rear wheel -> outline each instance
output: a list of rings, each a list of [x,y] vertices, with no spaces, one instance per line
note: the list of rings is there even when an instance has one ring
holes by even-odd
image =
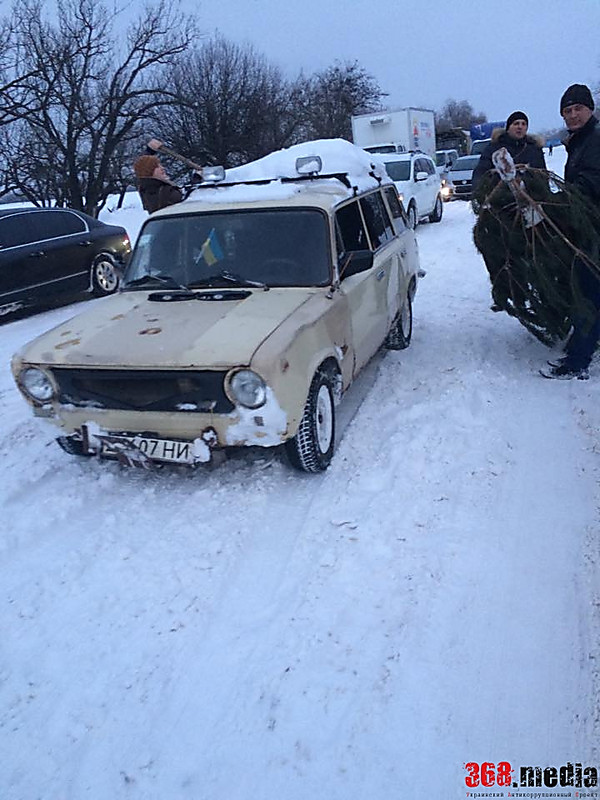
[[[408,293],[403,304],[394,321],[383,345],[388,349],[397,350],[407,349],[410,343],[412,335],[412,303],[410,293]]]
[[[436,223],[441,221],[443,213],[443,204],[442,199],[440,195],[438,195],[436,201],[434,208],[432,212],[429,216],[429,222]]]
[[[312,473],[324,471],[329,465],[333,456],[335,441],[335,414],[334,395],[335,377],[329,372],[319,370],[313,378],[297,434],[284,445],[290,462],[297,469]]]
[[[93,261],[91,275],[92,289],[95,296],[104,296],[114,293],[118,289],[119,283],[119,275],[114,258],[108,253],[100,253]]]

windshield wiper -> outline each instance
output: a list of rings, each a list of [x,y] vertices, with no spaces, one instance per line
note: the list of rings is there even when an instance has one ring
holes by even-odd
[[[180,289],[184,291],[188,291],[189,287],[179,283],[174,279],[171,276],[159,274],[147,274],[128,282],[123,287],[127,289],[132,287],[141,288],[148,284],[150,285],[158,283],[167,287]]]
[[[204,286],[210,286],[216,282],[224,282],[243,286],[260,288],[266,291],[270,288],[268,285],[262,282],[249,280],[237,274],[224,269],[222,272],[190,283],[187,288],[198,288]]]

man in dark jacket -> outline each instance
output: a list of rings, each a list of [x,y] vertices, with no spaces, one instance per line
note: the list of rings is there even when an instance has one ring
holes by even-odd
[[[508,117],[504,131],[500,128],[495,129],[492,135],[492,141],[483,152],[473,175],[472,182],[473,196],[475,200],[474,206],[483,201],[491,189],[501,178],[494,172],[489,172],[495,169],[492,160],[493,153],[503,147],[507,149],[516,164],[522,164],[535,168],[546,169],[541,139],[528,135],[528,117],[523,111],[515,111]],[[482,179],[487,175],[486,181]]]
[[[139,157],[134,164],[134,170],[137,180],[138,189],[144,209],[150,213],[166,207],[181,201],[183,197],[180,189],[170,181],[165,170],[157,156],[147,154]]]
[[[568,129],[565,144],[568,155],[564,174],[565,182],[575,187],[600,211],[600,125],[597,118],[593,116],[594,102],[590,89],[586,85],[574,84],[567,89],[561,98],[560,111]],[[587,379],[587,371],[600,337],[600,277],[589,267],[578,258],[574,268],[580,290],[596,311],[595,320],[575,320],[572,332],[566,347],[566,355],[557,364],[553,364],[550,373],[542,373],[547,377],[567,379],[572,378]],[[588,254],[598,263],[598,253]]]

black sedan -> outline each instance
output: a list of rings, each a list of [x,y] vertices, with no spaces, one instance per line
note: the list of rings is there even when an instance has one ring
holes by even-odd
[[[70,299],[85,292],[98,296],[112,294],[118,289],[122,271],[132,248],[125,228],[105,224],[81,212],[62,208],[43,209],[22,207],[0,210],[0,317],[33,306],[45,306],[60,300]]]

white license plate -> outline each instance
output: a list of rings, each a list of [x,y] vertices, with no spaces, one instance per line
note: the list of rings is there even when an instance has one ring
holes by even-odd
[[[165,462],[190,464],[194,462],[193,453],[193,446],[191,442],[141,437],[125,437],[111,436],[109,441],[103,440],[101,455],[111,457],[116,456],[120,445],[124,447],[132,446],[141,452],[151,460]]]

